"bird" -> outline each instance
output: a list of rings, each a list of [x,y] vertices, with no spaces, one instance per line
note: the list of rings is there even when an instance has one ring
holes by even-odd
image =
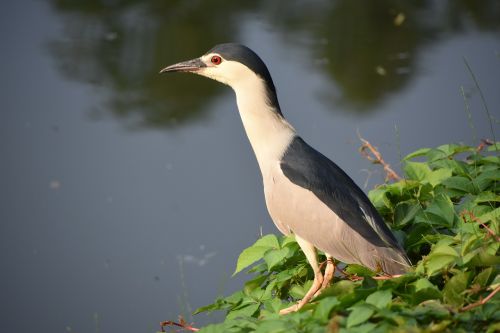
[[[220,82],[234,89],[238,109],[245,131],[257,160],[262,176],[265,200],[270,217],[281,233],[294,236],[314,272],[313,284],[300,301],[279,311],[283,314],[297,311],[328,287],[334,275],[336,260],[348,264],[358,264],[389,275],[403,274],[409,270],[411,264],[406,253],[364,192],[339,166],[305,142],[297,133],[295,129],[285,118],[280,107],[276,89],[267,66],[255,52],[246,46],[236,43],[224,43],[217,45],[200,57],[174,64],[162,69],[159,73],[180,72],[194,73]],[[318,261],[317,249],[325,253],[327,259],[324,274]]]

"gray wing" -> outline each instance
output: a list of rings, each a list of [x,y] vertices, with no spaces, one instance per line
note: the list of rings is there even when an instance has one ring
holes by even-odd
[[[309,190],[324,203],[347,224],[358,233],[367,241],[377,247],[386,247],[394,249],[407,259],[406,254],[365,194],[344,171],[333,162],[310,146],[297,136],[293,140],[284,155],[280,163],[281,169],[285,176],[293,183]]]

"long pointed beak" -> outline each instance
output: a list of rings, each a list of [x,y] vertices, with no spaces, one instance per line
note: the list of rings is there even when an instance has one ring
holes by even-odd
[[[206,66],[206,64],[199,58],[198,58],[190,60],[171,65],[162,69],[159,73],[174,72],[195,72]]]

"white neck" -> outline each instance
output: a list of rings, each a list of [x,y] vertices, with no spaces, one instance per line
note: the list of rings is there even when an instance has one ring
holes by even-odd
[[[252,77],[248,77],[232,85],[232,87],[236,94],[238,108],[245,130],[255,154],[260,168],[263,175],[277,162],[281,159],[291,141],[295,135],[295,130],[282,116],[267,103],[267,98],[264,81],[256,75]]]

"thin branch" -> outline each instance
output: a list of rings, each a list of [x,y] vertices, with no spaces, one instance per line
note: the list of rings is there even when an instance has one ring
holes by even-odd
[[[477,146],[476,151],[477,152],[481,152],[485,147],[493,145],[495,143],[492,140],[488,139],[481,139],[481,143]]]
[[[400,180],[402,179],[390,166],[387,162],[385,162],[377,148],[373,146],[370,142],[361,137],[358,132],[358,137],[363,144],[359,149],[361,155],[373,163],[382,165],[384,170],[386,174],[386,180]],[[371,157],[370,153],[373,155]]]
[[[475,216],[473,212],[468,210],[465,210],[460,213],[465,223],[466,222],[465,215],[468,215],[470,219],[471,220],[480,224],[488,233],[490,235],[496,239],[496,241],[500,242],[500,236],[499,236],[490,228],[477,217]]]
[[[470,106],[468,101],[468,97],[463,86],[460,86],[460,90],[463,97],[464,102],[465,106],[465,110],[469,124],[470,127],[472,132],[472,139],[474,143],[476,140],[476,132],[474,124],[472,118],[472,114],[470,110]]]
[[[395,274],[393,275],[385,275],[372,277],[373,279],[378,280],[389,280],[394,278],[398,278],[404,275],[402,274]]]
[[[480,95],[481,100],[489,121],[491,133],[493,138],[493,141],[496,142],[495,134],[493,126],[493,118],[492,118],[485,98],[474,73],[467,60],[464,56],[463,60],[475,85]],[[498,147],[497,150],[498,152]]]
[[[195,332],[199,331],[201,329],[193,327],[189,323],[188,325],[181,315],[180,317],[179,315],[179,322],[169,321],[164,321],[160,323],[161,332],[166,332],[164,327],[169,327],[173,326],[175,327],[179,327],[183,330]]]
[[[464,312],[479,306],[486,304],[494,295],[500,291],[500,286],[497,286],[490,294],[483,299],[480,300],[474,303],[472,303],[460,309],[460,312]]]

